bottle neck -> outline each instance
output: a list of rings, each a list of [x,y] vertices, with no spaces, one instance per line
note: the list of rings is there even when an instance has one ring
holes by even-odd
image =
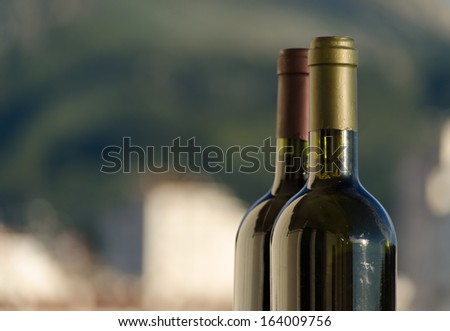
[[[307,155],[308,143],[304,139],[296,138],[277,138],[276,157],[276,161],[274,181],[271,191],[272,195],[291,195],[297,192],[305,185],[307,176]]]
[[[309,76],[307,64],[307,58],[308,50],[303,48],[283,49],[279,55],[277,68],[278,82],[277,105],[277,121],[276,135],[277,139],[276,160],[274,182],[271,191],[272,195],[282,195],[291,196],[300,190],[306,184],[306,159],[308,132],[309,88]]]
[[[313,40],[309,54],[310,82],[311,86],[310,95],[310,132],[309,177],[307,185],[309,189],[339,185],[354,185],[359,183],[357,161],[357,79],[356,75],[357,59],[357,53],[352,39],[347,37],[320,37]]]
[[[328,129],[310,131],[309,165],[308,170],[308,180],[307,187],[310,189],[324,185],[354,184],[359,182],[358,176],[357,137],[357,132],[350,130]]]

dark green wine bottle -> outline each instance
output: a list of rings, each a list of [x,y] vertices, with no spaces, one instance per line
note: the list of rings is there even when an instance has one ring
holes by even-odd
[[[310,73],[310,134],[309,167],[307,184],[283,209],[274,225],[271,240],[271,310],[396,310],[396,235],[392,222],[384,209],[362,186],[358,177],[357,154],[357,128],[356,75],[357,57],[353,39],[346,37],[322,37],[313,39],[308,57]]]
[[[286,202],[306,184],[306,161],[301,154],[306,151],[308,132],[307,126],[308,102],[308,82],[307,49],[285,49],[280,52],[278,60],[277,137],[275,176],[273,186],[267,193],[251,206],[241,222],[236,238],[234,291],[233,310],[270,310],[270,276],[269,252],[270,236],[273,224],[279,212]]]

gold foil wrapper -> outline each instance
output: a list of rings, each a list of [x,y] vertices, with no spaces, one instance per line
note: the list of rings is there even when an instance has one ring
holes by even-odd
[[[357,131],[357,82],[356,78],[357,56],[357,52],[355,48],[353,39],[346,37],[320,37],[313,40],[308,54],[308,63],[310,70],[310,131],[325,129],[332,129]]]

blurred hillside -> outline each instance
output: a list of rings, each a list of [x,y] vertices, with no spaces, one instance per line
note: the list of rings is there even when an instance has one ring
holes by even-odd
[[[276,57],[281,48],[308,46],[313,37],[321,35],[348,35],[354,37],[360,52],[359,79],[360,175],[363,183],[386,207],[397,224],[398,220],[396,179],[403,156],[413,154],[435,156],[429,149],[436,150],[441,122],[450,114],[450,7],[447,2],[436,0],[367,1],[349,0],[338,1],[211,1],[135,0],[131,1],[77,0],[5,0],[0,5],[0,221],[19,230],[43,228],[73,228],[83,233],[94,248],[101,249],[100,220],[122,208],[131,208],[141,202],[141,177],[137,173],[108,175],[100,173],[102,149],[109,145],[121,145],[123,137],[130,137],[135,145],[157,147],[170,144],[179,136],[184,142],[192,136],[200,146],[261,145],[265,137],[273,136],[276,101]],[[230,174],[220,173],[211,177],[230,186],[236,195],[250,203],[269,187],[273,176],[263,171],[251,175],[234,172]],[[45,211],[32,209],[35,199],[47,201],[49,206]],[[48,225],[48,217],[57,220]]]

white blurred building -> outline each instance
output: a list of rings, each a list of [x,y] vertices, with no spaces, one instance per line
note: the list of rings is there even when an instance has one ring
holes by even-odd
[[[438,217],[443,217],[450,216],[450,120],[444,124],[442,129],[439,153],[439,161],[438,165],[434,167],[427,178],[426,189],[426,199],[428,207],[433,214]]]
[[[448,239],[450,232],[450,121],[443,126],[439,148],[432,146],[428,149],[405,151],[396,174],[396,214],[393,218],[396,222],[396,230],[398,239],[399,271],[406,281],[405,292],[399,292],[403,297],[405,303],[402,309],[413,310],[450,310],[450,253],[450,243]]]
[[[74,277],[70,277],[59,262],[40,241],[36,239],[33,235],[13,232],[0,225],[0,307],[7,309],[58,309],[80,307],[78,305],[92,307],[92,295],[86,291],[86,284]]]
[[[184,181],[165,181],[151,187],[146,193],[144,198],[143,255],[143,275],[142,279],[144,308],[175,310],[182,309],[202,310],[217,309],[231,309],[234,261],[234,244],[238,225],[246,210],[243,204],[229,193],[225,187],[212,182]]]

